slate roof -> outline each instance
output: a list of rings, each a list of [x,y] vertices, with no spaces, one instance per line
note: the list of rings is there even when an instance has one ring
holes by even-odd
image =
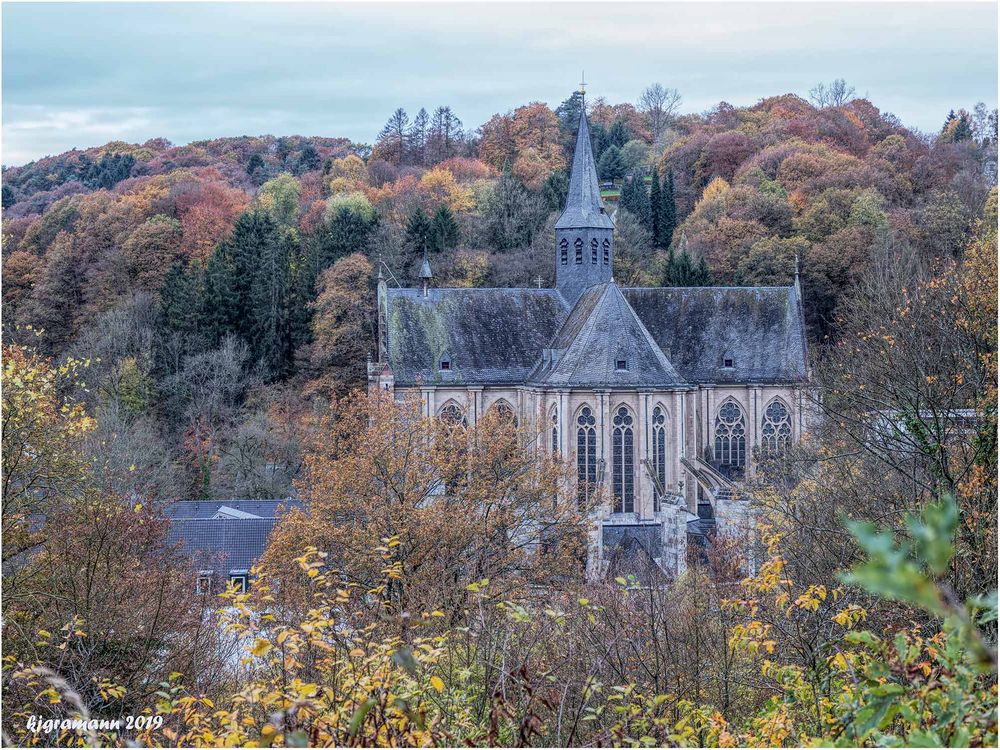
[[[613,282],[588,288],[572,310],[556,289],[431,289],[425,298],[419,289],[391,289],[388,293],[388,337],[389,359],[398,386],[425,384],[506,385],[525,383],[571,387],[669,387],[687,384],[801,383],[808,378],[805,328],[796,287],[618,288]],[[623,352],[630,363],[627,373],[615,371],[615,362]],[[452,359],[452,371],[440,372],[437,366],[444,352]],[[733,368],[723,367],[725,357],[733,359]]]
[[[541,359],[528,378],[529,382],[547,385],[603,387],[674,387],[686,384],[668,360],[614,282],[592,286],[582,295],[549,347],[550,355]],[[626,369],[617,370],[617,362],[625,360]]]
[[[523,382],[536,363],[543,347],[553,338],[569,312],[568,305],[557,290],[551,289],[430,289],[425,297],[420,289],[389,289],[387,294],[388,312],[388,355],[397,385],[457,383],[468,384],[514,384]],[[441,357],[447,353],[451,362],[451,371],[442,372],[438,370]]]
[[[268,538],[283,512],[305,506],[299,499],[254,500],[176,501],[166,508],[165,513],[170,520],[167,540],[169,545],[180,544],[183,553],[190,557],[195,568],[223,573],[246,570],[252,567],[266,550]],[[213,518],[222,507],[232,508],[241,512],[253,514],[257,518]]]
[[[277,522],[276,518],[262,519],[202,519],[185,518],[172,520],[168,534],[168,544],[180,543],[184,554],[189,556],[197,569],[224,572],[249,570],[264,553],[269,535]]]
[[[570,228],[613,228],[614,224],[607,214],[601,197],[594,157],[591,144],[589,126],[585,112],[585,107],[581,107],[581,114],[565,208],[555,225],[555,229]]]
[[[642,288],[623,289],[622,293],[676,369],[688,381],[694,383],[803,383],[808,376],[805,330],[797,287],[787,287],[746,287]],[[734,367],[723,367],[723,356],[731,356]]]
[[[293,498],[283,499],[242,499],[220,500],[183,500],[175,501],[165,508],[164,512],[168,519],[212,519],[221,507],[226,507],[262,518],[274,518],[278,516],[282,508],[288,510],[294,507],[304,507],[303,501]]]

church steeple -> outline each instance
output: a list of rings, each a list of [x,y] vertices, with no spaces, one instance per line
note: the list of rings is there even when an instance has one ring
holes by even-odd
[[[595,284],[611,281],[613,256],[613,223],[604,206],[601,196],[584,102],[581,97],[581,111],[565,209],[556,223],[556,286],[570,304],[574,304],[584,291]]]

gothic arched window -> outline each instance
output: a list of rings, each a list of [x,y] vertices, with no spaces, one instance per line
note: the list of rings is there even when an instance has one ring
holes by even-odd
[[[583,260],[583,246],[584,244],[582,238],[577,238],[574,243],[575,247],[575,264],[582,264]]]
[[[495,410],[502,421],[512,424],[517,427],[517,418],[513,408],[509,402],[504,399],[500,399],[490,408]]]
[[[560,259],[561,265],[567,265],[568,261],[568,241],[565,237],[559,242],[560,254]]]
[[[715,425],[715,435],[714,456],[721,466],[733,473],[742,473],[746,462],[746,423],[742,411],[736,402],[728,399],[720,408],[717,415]]]
[[[446,424],[453,427],[466,427],[467,425],[463,410],[455,402],[451,402],[442,407],[439,413],[439,419]]]
[[[661,510],[662,497],[661,490],[665,491],[666,485],[666,420],[665,413],[662,407],[656,406],[653,411],[652,426],[652,459],[654,474],[660,488],[654,488],[653,509],[656,513]]]
[[[610,240],[606,239],[603,242],[603,265],[609,265],[610,261],[610,249],[611,245]]]
[[[581,505],[589,498],[596,484],[597,475],[596,438],[596,420],[590,406],[584,406],[581,410],[577,419],[578,428],[577,433],[578,497]]]
[[[557,409],[553,409],[550,416],[551,446],[551,452],[554,456],[558,454],[559,448],[558,414]]]
[[[790,416],[788,410],[780,400],[774,398],[765,409],[761,433],[761,443],[764,453],[774,455],[782,453],[787,449],[790,442],[792,433]]]
[[[612,479],[615,513],[635,513],[634,484],[634,445],[633,418],[626,406],[620,406],[613,417],[612,446]]]
[[[591,241],[591,258],[592,264],[598,264],[598,241],[595,237]]]

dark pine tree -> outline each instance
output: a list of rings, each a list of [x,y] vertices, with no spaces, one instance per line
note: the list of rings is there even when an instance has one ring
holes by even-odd
[[[625,180],[622,190],[620,206],[636,217],[644,226],[648,227],[651,220],[651,215],[649,195],[646,189],[643,173],[638,173]]]
[[[614,122],[609,130],[607,136],[609,145],[617,146],[620,150],[631,138],[631,134],[626,124],[623,120],[619,119]]]
[[[565,171],[560,170],[549,174],[541,188],[540,194],[550,212],[561,210],[565,204],[568,191],[568,177]]]
[[[416,207],[408,218],[405,233],[404,244],[412,258],[422,254],[424,250],[430,248],[432,231],[431,221],[427,215],[420,207]]]
[[[659,177],[657,172],[654,168],[652,175],[650,194],[650,223],[649,227],[655,247],[663,247],[660,243],[663,233],[663,206],[662,191]]]
[[[200,285],[202,270],[196,266],[189,270],[182,261],[177,261],[171,267],[166,276],[161,292],[158,310],[159,326],[162,331],[189,336],[196,334],[201,323],[199,312],[202,302]]]
[[[597,168],[599,176],[603,180],[615,180],[620,179],[624,175],[625,164],[618,146],[610,145],[604,152],[598,161]]]
[[[659,247],[670,247],[672,240],[673,234],[677,224],[677,215],[674,191],[674,184],[673,171],[669,170],[661,192],[662,207],[660,214],[660,220],[661,236],[658,241]]]
[[[430,248],[436,252],[454,248],[459,244],[459,226],[451,210],[445,205],[441,205],[436,211],[431,220],[430,235]]]

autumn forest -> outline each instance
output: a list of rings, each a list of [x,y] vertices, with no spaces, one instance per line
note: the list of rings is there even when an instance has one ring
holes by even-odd
[[[393,112],[368,144],[328,136],[228,137],[177,146],[163,139],[74,150],[3,170],[3,745],[294,746],[996,746],[997,727],[997,112],[975,102],[955,102],[935,133],[916,132],[839,80],[738,108],[725,102],[693,114],[677,90],[653,83],[626,103],[573,92],[551,106],[535,100],[476,124],[442,103]],[[425,256],[439,287],[552,287],[554,224],[564,201],[581,107],[589,117],[602,196],[614,221],[614,279],[622,286],[784,286],[800,278],[819,428],[768,466],[746,490],[758,514],[753,560],[721,538],[681,577],[652,583],[627,576],[583,577],[580,560],[587,519],[567,487],[572,467],[537,453],[525,426],[498,431],[494,414],[461,432],[366,390],[366,363],[377,354],[375,288],[380,272],[391,285],[416,286]],[[165,509],[174,499],[293,498],[305,502],[277,525],[249,590],[199,595],[181,549],[168,543]],[[41,734],[25,728],[29,715],[47,719],[158,716],[163,723]],[[560,534],[543,555],[522,542],[543,516]]]

